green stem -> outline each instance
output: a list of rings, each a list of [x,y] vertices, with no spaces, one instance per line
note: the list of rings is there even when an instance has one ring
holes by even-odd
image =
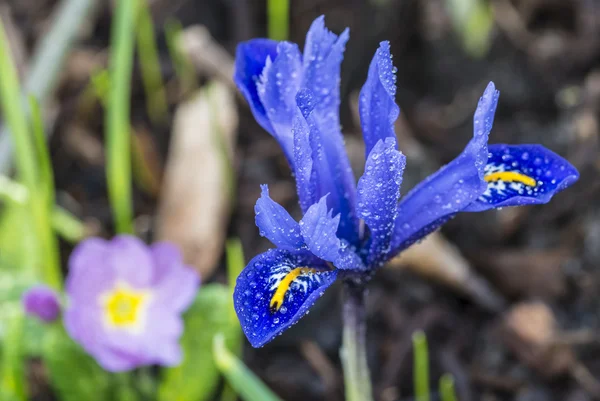
[[[132,172],[131,165],[130,124],[129,120],[130,108],[131,82],[135,33],[136,12],[138,8],[138,1],[132,0],[119,0],[116,7],[115,18],[112,29],[110,64],[110,79],[111,87],[109,91],[106,118],[107,133],[106,137],[107,149],[107,176],[109,197],[115,218],[116,229],[117,233],[133,233],[133,213],[131,179]]]
[[[343,331],[343,342],[341,351],[341,355],[344,377],[346,397],[346,401],[373,401],[372,389],[367,358],[366,341],[366,317],[364,301],[365,301],[365,284],[346,281],[344,288]]]

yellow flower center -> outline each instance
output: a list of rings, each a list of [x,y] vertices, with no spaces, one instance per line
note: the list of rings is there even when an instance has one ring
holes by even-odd
[[[131,329],[140,328],[145,314],[144,312],[150,298],[148,291],[133,289],[123,283],[118,283],[113,290],[106,293],[101,296],[100,302],[104,311],[104,320],[107,325],[112,328]]]

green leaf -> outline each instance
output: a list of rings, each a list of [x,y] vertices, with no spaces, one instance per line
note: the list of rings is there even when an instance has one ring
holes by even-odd
[[[25,360],[23,350],[22,341],[24,317],[21,313],[15,313],[10,319],[6,328],[6,333],[3,340],[2,358],[0,368],[0,396],[4,399],[25,401],[27,398],[26,394],[25,375],[24,366],[25,368]]]
[[[281,401],[281,399],[276,395],[253,373],[245,366],[243,362],[227,349],[223,335],[219,333],[214,337],[213,344],[213,351],[216,362],[219,369],[224,375],[231,386],[241,397],[244,401]]]
[[[103,370],[92,357],[85,353],[83,349],[71,339],[60,325],[56,324],[49,329],[44,346],[44,360],[49,373],[51,385],[61,401],[113,401],[112,388],[114,384],[110,373]]]
[[[228,345],[234,348],[239,347],[241,334],[237,320],[232,319],[230,312],[231,304],[231,297],[228,287],[220,284],[208,284],[201,288],[193,304],[184,315],[185,325],[185,330],[181,340],[184,356],[183,362],[180,366],[164,370],[158,393],[158,401],[201,401],[210,399],[217,387],[219,380],[219,373],[212,355],[212,343],[214,335],[219,332],[224,333]]]

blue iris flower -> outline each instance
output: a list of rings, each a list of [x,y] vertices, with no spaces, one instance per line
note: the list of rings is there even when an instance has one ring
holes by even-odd
[[[337,278],[347,277],[368,279],[378,267],[452,218],[456,213],[482,211],[502,207],[544,203],[578,179],[578,172],[569,162],[540,145],[488,145],[499,94],[492,82],[488,85],[475,110],[473,137],[459,156],[426,179],[401,198],[399,194],[406,158],[397,148],[394,125],[400,111],[395,101],[395,72],[388,42],[381,42],[370,65],[367,79],[360,93],[359,111],[366,150],[365,172],[356,184],[345,149],[339,121],[339,95],[340,69],[345,45],[349,37],[347,29],[338,36],[326,29],[323,17],[318,17],[308,31],[303,54],[295,43],[256,39],[238,45],[236,57],[235,82],[248,102],[258,123],[280,143],[294,175],[303,218],[296,222],[285,209],[270,198],[267,186],[262,186],[262,194],[255,205],[256,223],[261,233],[276,246],[252,259],[238,278],[234,295],[235,308],[245,334],[253,346],[260,347],[298,321]]]

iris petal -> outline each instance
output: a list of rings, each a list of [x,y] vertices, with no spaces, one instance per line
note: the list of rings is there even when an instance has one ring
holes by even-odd
[[[255,207],[255,218],[256,224],[260,231],[260,234],[268,239],[275,245],[280,248],[290,250],[300,249],[304,244],[299,225],[282,206],[277,203],[270,198],[268,188],[265,184],[261,186],[262,191],[261,196],[257,201]]]
[[[272,249],[253,258],[238,277],[234,293],[234,306],[244,332],[253,347],[261,347],[300,319],[323,293],[335,280],[337,276],[337,270],[330,270],[324,262],[308,252],[304,251],[290,251],[279,249]]]
[[[396,86],[395,68],[392,63],[392,59],[389,42],[383,41],[377,50],[370,64],[367,80],[361,90],[359,98],[359,111],[365,146],[365,156],[368,157],[376,143],[381,139],[389,137],[395,137],[394,127],[394,123],[398,117],[400,110],[395,102]]]
[[[500,207],[547,203],[554,194],[566,188],[579,179],[578,171],[565,159],[540,145],[512,145],[498,144],[489,146],[489,157],[485,169],[484,179],[488,185],[486,191],[464,210],[475,212]]]
[[[257,83],[268,59],[273,60],[277,54],[277,48],[278,42],[268,39],[254,39],[238,45],[236,50],[234,80],[240,91],[246,99],[256,120],[265,130],[274,135],[274,130],[259,97],[257,87]]]
[[[332,216],[332,210],[328,209],[326,200],[327,196],[323,196],[320,201],[309,208],[300,222],[301,231],[308,250],[318,257],[333,264],[340,269],[353,270],[364,270],[365,266],[360,258],[346,241],[338,238],[336,234],[340,220],[340,215]]]
[[[339,114],[340,98],[340,71],[345,45],[349,38],[349,29],[344,30],[339,36],[329,31],[325,26],[324,17],[322,16],[314,21],[307,34],[303,60],[304,72],[301,87],[307,90],[314,102],[310,111],[305,110],[304,115],[310,125],[316,126],[316,133],[311,140],[314,168],[319,173],[316,184],[322,189],[316,194],[316,201],[329,192],[328,205],[333,209],[334,215],[340,213],[341,217],[338,235],[352,243],[358,243],[357,229],[358,222],[354,215],[356,191],[355,181],[346,152],[340,126]],[[304,107],[301,99],[297,105]]]
[[[406,195],[400,202],[398,206],[398,216],[395,221],[394,232],[389,257],[391,257],[433,231],[443,224],[478,198],[485,191],[487,186],[484,180],[484,172],[487,161],[488,153],[487,141],[492,128],[494,116],[498,101],[499,92],[495,90],[494,84],[490,82],[480,100],[474,115],[474,136],[460,155],[451,162],[427,178]]]
[[[389,250],[395,221],[397,214],[397,203],[400,196],[400,187],[402,180],[402,176],[406,162],[405,156],[397,150],[395,137],[387,137],[384,141],[380,139],[373,148],[366,160],[365,171],[358,184],[358,204],[357,208],[358,216],[364,220],[370,230],[370,243],[367,261],[368,265],[375,266],[384,261],[386,255]]]
[[[356,190],[353,175],[351,171],[339,129],[333,132],[323,130],[324,125],[320,123],[316,107],[319,103],[316,95],[308,89],[301,89],[295,99],[302,114],[296,118],[294,126],[295,156],[295,163],[297,167],[297,181],[299,196],[305,199],[301,204],[304,212],[319,199],[328,194],[327,203],[329,209],[333,209],[333,214],[341,214],[337,235],[355,245],[358,241],[358,224],[355,214]]]
[[[296,44],[285,42],[280,42],[277,47],[277,55],[272,61],[267,63],[257,84],[258,94],[273,129],[272,134],[280,144],[293,170],[293,136],[291,131],[292,123],[297,108],[295,98],[302,76],[302,57]]]

